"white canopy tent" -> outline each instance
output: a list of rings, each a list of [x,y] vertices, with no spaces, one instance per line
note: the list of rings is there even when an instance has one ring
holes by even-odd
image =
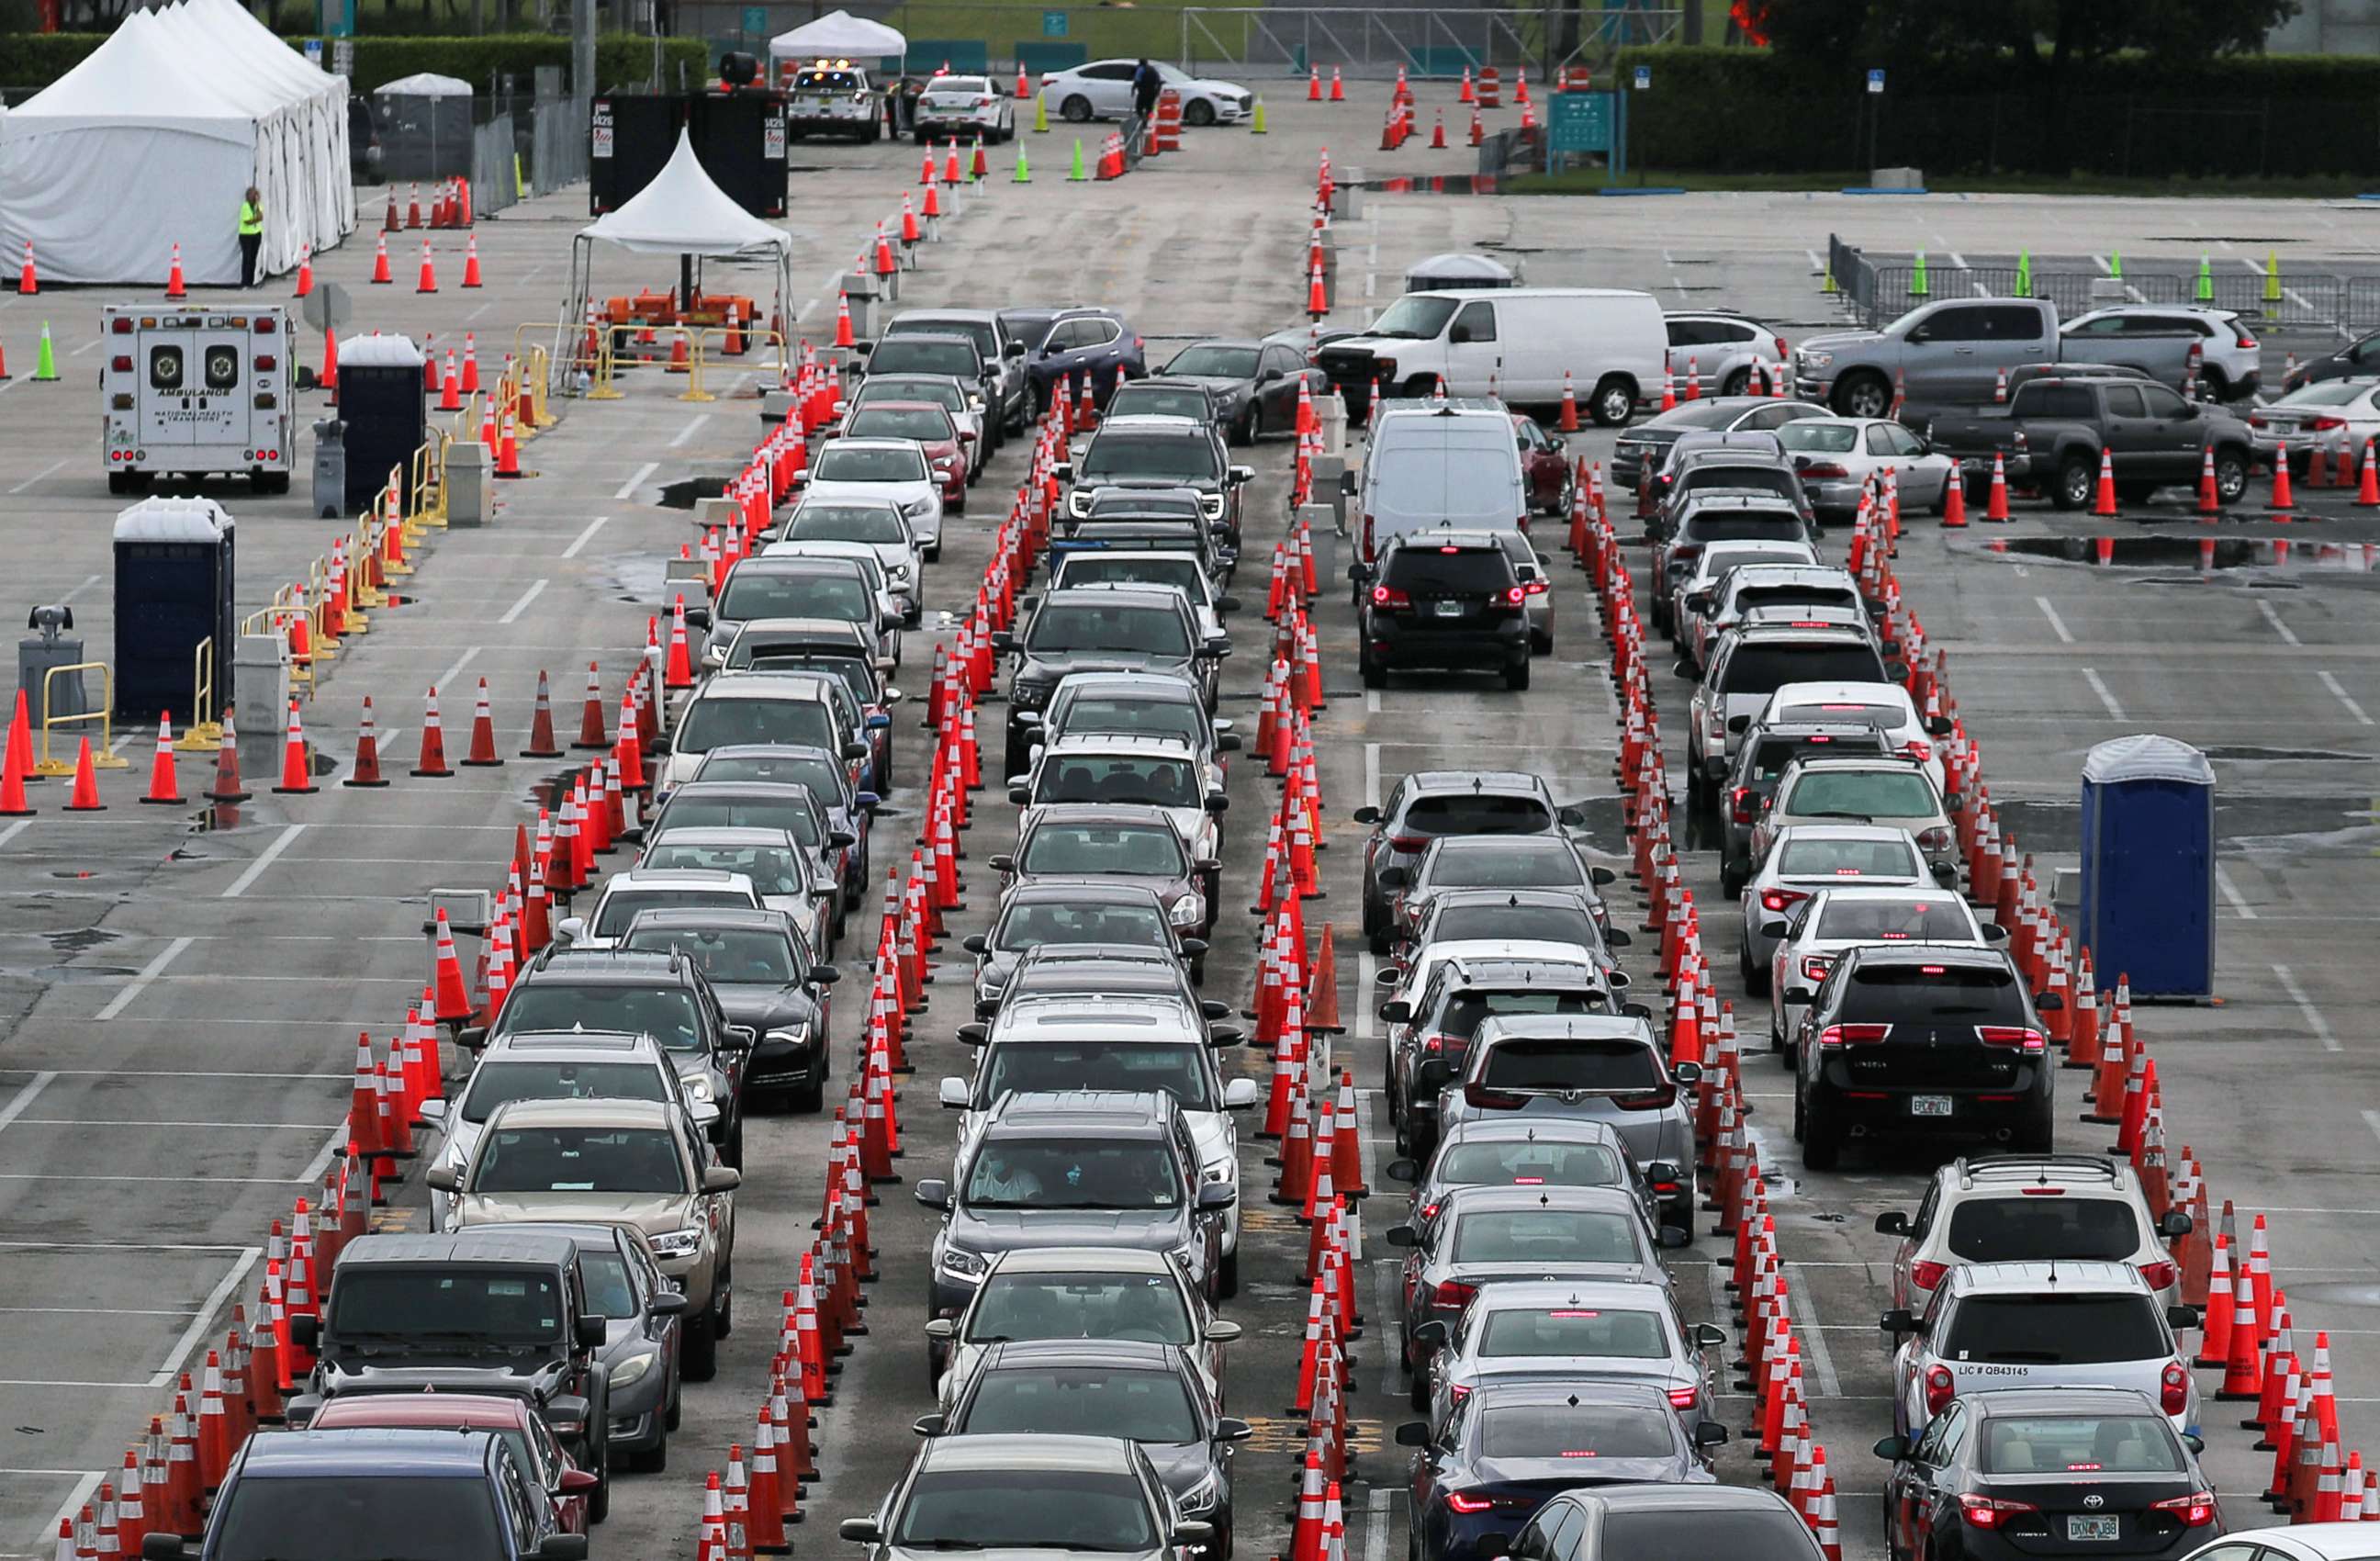
[[[770,53],[772,60],[805,60],[821,57],[866,59],[905,55],[907,45],[905,34],[888,26],[839,9],[771,39]]]
[[[318,165],[314,186],[318,200],[313,244],[318,250],[334,245],[358,225],[351,166],[347,101],[350,90],[347,80],[312,65],[236,0],[180,0],[175,9],[187,9],[194,18],[237,47],[273,78],[315,104],[315,127],[306,142]]]
[[[421,72],[384,83],[373,90],[373,96],[467,97],[473,93],[470,84],[458,79],[431,72]]]

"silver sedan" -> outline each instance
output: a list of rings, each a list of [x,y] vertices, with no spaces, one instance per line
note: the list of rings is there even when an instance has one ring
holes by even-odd
[[[1855,512],[1861,490],[1870,478],[1894,474],[1902,511],[1938,511],[1958,465],[1952,457],[1933,452],[1925,440],[1891,418],[1823,417],[1800,419],[1776,430],[1812,504],[1821,516],[1847,519]]]
[[[1428,1386],[1430,1424],[1441,1426],[1456,1406],[1486,1381],[1550,1373],[1650,1383],[1664,1389],[1674,1410],[1689,1423],[1717,1419],[1709,1368],[1702,1352],[1725,1343],[1726,1334],[1714,1325],[1682,1323],[1667,1287],[1639,1283],[1516,1282],[1488,1287],[1453,1325],[1435,1322],[1420,1331],[1422,1343],[1439,1342],[1425,1373]]]

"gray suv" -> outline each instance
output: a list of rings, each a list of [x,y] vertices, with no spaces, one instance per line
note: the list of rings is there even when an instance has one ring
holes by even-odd
[[[909,334],[962,335],[973,341],[984,365],[983,387],[988,405],[987,433],[995,449],[1007,434],[1021,431],[1031,411],[1029,381],[1026,370],[1026,347],[1022,341],[1011,334],[997,311],[987,309],[906,310],[892,319],[883,331],[885,339]]]
[[[1198,1150],[1176,1101],[1164,1094],[1075,1091],[1011,1094],[994,1107],[978,1139],[958,1163],[954,1180],[922,1179],[915,1188],[917,1202],[945,1217],[930,1246],[930,1312],[954,1316],[972,1296],[994,1254],[1018,1247],[1111,1246],[1166,1252],[1211,1297],[1219,1281],[1224,1225],[1237,1196],[1229,1183],[1202,1181]]]

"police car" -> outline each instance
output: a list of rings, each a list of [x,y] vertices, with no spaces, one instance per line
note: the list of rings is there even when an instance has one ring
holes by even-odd
[[[861,141],[880,140],[883,133],[882,102],[866,69],[845,58],[819,59],[792,70],[788,90],[787,130],[795,139],[810,134],[847,136]]]
[[[142,491],[158,474],[246,474],[257,493],[287,492],[296,458],[290,333],[285,311],[273,306],[244,307],[235,313],[116,304],[103,309],[103,444],[110,492]]]

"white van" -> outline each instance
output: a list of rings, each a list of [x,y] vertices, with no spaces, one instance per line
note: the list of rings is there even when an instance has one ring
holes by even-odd
[[[1645,394],[1658,393],[1669,350],[1666,323],[1658,301],[1645,292],[1615,289],[1533,287],[1478,292],[1438,290],[1407,294],[1390,306],[1367,332],[1325,345],[1317,359],[1334,385],[1367,397],[1376,382],[1384,393],[1420,397],[1441,386],[1451,396],[1496,395],[1515,405],[1553,405],[1560,401],[1567,372],[1582,409],[1602,426],[1622,426]]]
[[[1354,490],[1360,517],[1358,535],[1362,562],[1370,564],[1391,539],[1420,530],[1451,527],[1472,531],[1525,530],[1528,504],[1511,413],[1498,403],[1465,397],[1460,400],[1397,401],[1384,405],[1373,429]]]

